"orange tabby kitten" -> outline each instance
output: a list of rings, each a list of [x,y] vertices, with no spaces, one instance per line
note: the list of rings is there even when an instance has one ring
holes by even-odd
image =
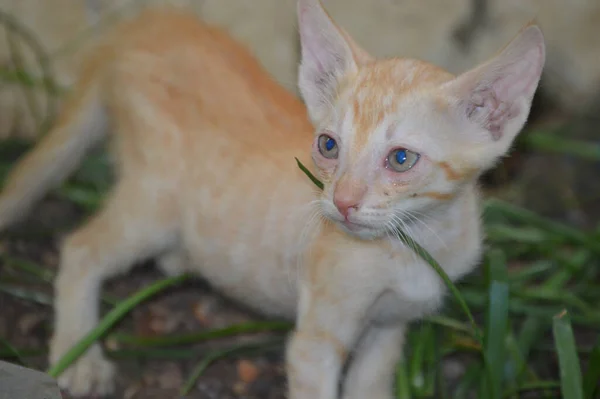
[[[318,0],[297,1],[302,53],[298,83],[307,107],[273,81],[248,52],[221,31],[205,26],[192,17],[170,11],[149,11],[116,29],[89,59],[55,129],[13,169],[0,200],[0,227],[6,227],[73,171],[88,149],[108,134],[113,134],[119,179],[104,208],[63,243],[55,300],[56,319],[50,358],[53,363],[98,322],[98,297],[102,280],[127,270],[138,260],[153,256],[167,273],[197,272],[226,294],[271,315],[296,318],[297,325],[286,350],[290,399],[331,399],[338,396],[337,382],[350,351],[355,351],[343,391],[344,399],[392,398],[393,368],[400,357],[406,324],[438,310],[446,290],[434,271],[390,233],[399,223],[439,260],[451,278],[457,280],[475,267],[481,252],[480,212],[476,179],[505,154],[526,120],[544,63],[544,42],[539,28],[528,25],[509,45],[488,62],[457,77],[422,61],[398,58],[374,60],[331,20]],[[114,370],[97,344],[59,378],[59,383],[75,395],[112,392]],[[320,193],[295,164],[296,155],[307,165],[312,142],[312,159],[326,188]]]

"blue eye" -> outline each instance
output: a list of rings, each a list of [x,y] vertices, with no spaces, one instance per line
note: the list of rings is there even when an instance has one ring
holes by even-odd
[[[395,158],[397,163],[401,165],[404,164],[407,158],[406,150],[397,150],[396,153]]]
[[[337,158],[338,154],[338,147],[336,142],[333,138],[325,134],[323,134],[318,137],[318,148],[321,155],[326,158],[331,159]]]
[[[325,148],[326,146],[327,151],[331,151],[334,147],[336,144],[334,139],[330,138],[328,138],[325,143]]]
[[[387,167],[390,168],[396,172],[405,172],[412,168],[416,164],[420,157],[420,154],[417,153],[404,148],[398,148],[391,151],[388,156],[386,162]]]

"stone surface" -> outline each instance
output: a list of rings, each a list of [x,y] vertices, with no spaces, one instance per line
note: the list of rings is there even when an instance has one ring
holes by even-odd
[[[51,377],[44,373],[23,367],[10,363],[0,361],[0,399],[61,399],[62,397],[57,384]]]

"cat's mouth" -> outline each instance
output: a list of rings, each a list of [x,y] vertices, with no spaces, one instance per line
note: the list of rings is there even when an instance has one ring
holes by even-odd
[[[369,240],[375,239],[384,235],[385,235],[385,231],[378,228],[374,226],[350,221],[346,220],[342,221],[339,220],[335,221],[339,224],[340,228],[348,234],[356,237],[360,239]]]
[[[359,214],[347,215],[350,217],[345,217],[339,212],[338,212],[334,206],[324,206],[324,215],[346,232],[352,235],[363,238],[372,238],[380,235],[384,231],[378,223],[367,222],[361,218]]]
[[[351,234],[361,237],[370,237],[374,235],[379,230],[375,226],[355,221],[356,220],[340,219],[336,219],[335,222],[339,224],[342,229]]]
[[[365,229],[372,229],[372,227],[367,225],[352,221],[345,219],[343,220],[338,222],[340,223],[346,228],[351,231],[357,231]]]

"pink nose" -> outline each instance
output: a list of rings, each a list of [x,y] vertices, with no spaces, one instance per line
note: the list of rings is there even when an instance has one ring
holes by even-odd
[[[367,191],[367,186],[363,182],[350,180],[351,179],[341,179],[338,183],[334,191],[333,200],[334,204],[347,221],[351,209],[357,210]]]
[[[347,220],[351,208],[355,210],[358,208],[358,201],[355,200],[355,198],[347,197],[334,197],[334,204],[339,211]]]

